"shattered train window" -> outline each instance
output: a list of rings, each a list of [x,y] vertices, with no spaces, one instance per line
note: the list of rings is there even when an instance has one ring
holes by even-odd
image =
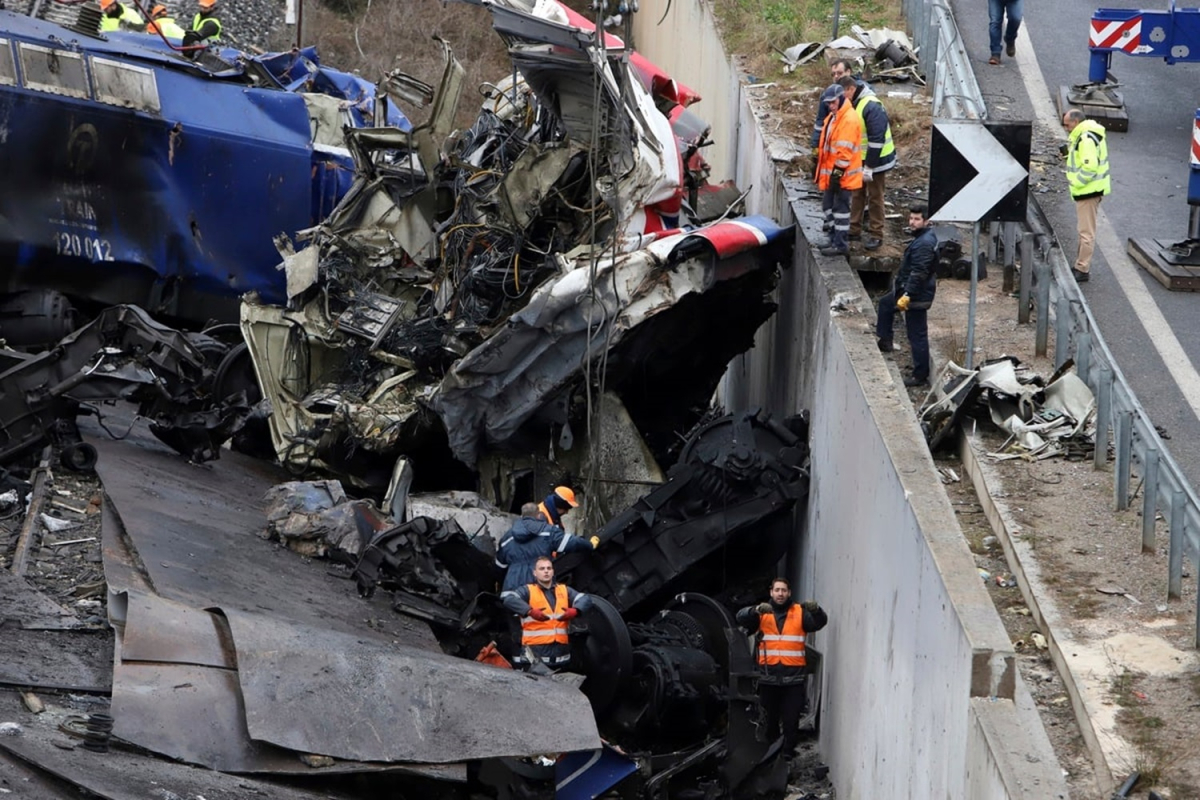
[[[92,68],[96,100],[113,105],[134,109],[146,112],[157,113],[161,110],[154,70],[105,59],[92,57]]]
[[[25,88],[79,98],[89,98],[88,85],[82,56],[76,53],[29,44],[21,43],[19,49]]]
[[[15,65],[9,40],[5,39],[0,39],[0,85],[16,85],[16,76]]]

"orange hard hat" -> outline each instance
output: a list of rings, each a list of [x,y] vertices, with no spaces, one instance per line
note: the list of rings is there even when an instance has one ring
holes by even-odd
[[[167,15],[168,11],[166,6],[160,4],[154,6],[151,10],[150,15],[153,20]]]
[[[113,5],[116,0],[100,0],[100,7],[101,11],[105,11]]]
[[[566,502],[572,507],[578,507],[579,504],[576,499],[575,493],[571,488],[564,486],[559,486],[554,489],[554,494]]]
[[[217,3],[217,0],[199,0],[199,8],[202,10],[209,10],[216,7]]]

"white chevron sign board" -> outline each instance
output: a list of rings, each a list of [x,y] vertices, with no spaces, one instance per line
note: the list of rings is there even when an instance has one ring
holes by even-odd
[[[1000,123],[963,120],[942,120],[934,122],[931,140],[929,203],[931,222],[1017,222],[1026,219],[1032,127],[1030,122]]]

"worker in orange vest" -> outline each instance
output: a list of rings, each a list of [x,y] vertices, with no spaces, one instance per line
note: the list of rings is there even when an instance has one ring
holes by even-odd
[[[826,612],[813,600],[798,604],[791,600],[790,585],[786,579],[777,576],[770,585],[770,601],[747,607],[738,612],[736,619],[745,629],[757,631],[757,659],[760,671],[758,682],[759,696],[768,742],[782,735],[784,758],[791,758],[798,743],[800,718],[807,710],[807,678],[806,643],[807,635],[824,627],[828,620]]]
[[[521,645],[513,660],[514,666],[521,669],[536,671],[539,663],[553,672],[563,671],[570,663],[569,622],[581,612],[586,611],[592,606],[590,597],[554,580],[554,566],[551,558],[544,556],[537,559],[533,570],[535,582],[501,594],[503,605],[519,617],[521,624]]]
[[[852,192],[862,188],[863,182],[861,141],[864,129],[861,117],[854,107],[852,100],[857,84],[853,76],[845,75],[838,82],[843,88],[842,95],[830,98],[831,112],[825,118],[820,137],[817,167],[818,186],[824,192],[823,205],[827,222],[832,222],[830,241],[820,248],[820,254],[830,256],[847,254],[849,250],[850,206]]]
[[[538,508],[540,516],[546,523],[563,528],[562,518],[573,508],[578,507],[579,504],[576,499],[575,493],[571,488],[564,486],[558,486],[539,504]]]

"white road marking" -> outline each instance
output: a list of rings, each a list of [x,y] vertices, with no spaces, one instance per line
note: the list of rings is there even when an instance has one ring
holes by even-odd
[[[1118,285],[1192,411],[1200,420],[1200,373],[1196,369],[1138,273],[1139,268],[1127,255],[1102,206],[1097,213],[1097,245],[1111,269]],[[1016,60],[1037,120],[1051,129],[1061,130],[1061,120],[1053,104],[1028,35],[1018,37]],[[1178,168],[1183,171],[1187,166],[1181,163]]]

